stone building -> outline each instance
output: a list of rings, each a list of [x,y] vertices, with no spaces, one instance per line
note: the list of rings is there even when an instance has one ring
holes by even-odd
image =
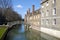
[[[48,34],[56,37],[60,38],[59,34],[60,32],[60,7],[59,3],[60,5],[60,0],[42,0],[41,5],[41,31]],[[45,31],[46,31],[47,32],[45,32]],[[52,34],[51,35],[51,33],[52,33]]]
[[[35,29],[39,31],[40,30],[40,24],[41,24],[41,14],[40,14],[40,9],[37,10],[35,10],[35,6],[34,5],[32,5],[32,12],[30,12],[30,9],[28,10],[27,15],[25,16],[26,23],[30,25],[30,28]],[[39,29],[39,30],[38,30]]]
[[[27,15],[25,13],[24,24],[26,24],[27,20]]]
[[[24,22],[25,24],[29,24],[29,20],[30,14],[30,7],[27,11],[27,14],[25,14]]]
[[[30,25],[31,25],[31,28],[35,29],[39,31],[40,30],[40,26],[42,26],[40,25],[41,24],[41,17],[40,17],[42,15],[40,14],[40,9],[37,10],[35,10],[35,6],[34,5],[32,6],[32,12],[30,16]],[[39,30],[38,29],[39,29]]]

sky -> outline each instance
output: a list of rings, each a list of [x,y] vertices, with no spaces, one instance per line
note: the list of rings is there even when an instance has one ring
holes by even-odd
[[[35,10],[39,9],[40,8],[40,4],[41,0],[12,0],[13,6],[14,11],[15,11],[22,16],[23,19],[28,9],[29,7],[32,12],[32,5],[35,5]]]

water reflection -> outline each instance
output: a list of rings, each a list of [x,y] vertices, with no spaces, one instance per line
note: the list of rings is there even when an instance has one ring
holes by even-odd
[[[40,33],[35,30],[31,31],[33,30],[31,28],[26,34],[27,40],[40,40]]]
[[[17,26],[19,25],[13,26],[14,28],[10,31],[9,32],[7,35],[6,40],[40,40],[40,36],[39,32],[38,32],[34,30],[32,32],[32,29],[28,30],[30,31],[25,32],[23,23],[22,25]]]
[[[25,31],[24,26],[24,24],[19,25],[13,26],[13,30],[12,28],[7,35],[6,39],[4,40],[60,40],[56,38],[46,34],[41,32],[39,32],[35,30],[30,29],[27,31]]]

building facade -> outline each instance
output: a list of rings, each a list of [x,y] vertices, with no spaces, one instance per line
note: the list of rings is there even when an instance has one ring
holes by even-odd
[[[30,25],[30,28],[34,29],[38,30],[36,29],[40,29],[41,23],[41,16],[40,9],[36,10],[35,11],[35,7],[36,6],[32,5],[32,12],[30,12],[30,8],[28,11],[26,16],[25,17],[26,23]]]
[[[60,4],[60,0],[42,0],[42,2],[41,2],[41,31],[44,32],[44,30],[47,31],[46,33],[57,37],[60,37],[58,33],[60,33],[60,32],[57,31],[60,31],[60,5],[59,4]],[[56,33],[54,34],[54,33]],[[58,32],[58,33],[57,32]],[[51,34],[52,33],[52,34]],[[57,34],[58,34],[58,35]]]
[[[25,14],[24,23],[25,24],[29,24],[29,20],[30,14],[30,9],[28,9],[27,12],[27,14]]]
[[[37,10],[31,15],[29,21],[30,19],[30,24],[32,28],[35,28],[40,29],[41,23],[41,16],[39,15],[41,15],[39,11],[40,10]]]

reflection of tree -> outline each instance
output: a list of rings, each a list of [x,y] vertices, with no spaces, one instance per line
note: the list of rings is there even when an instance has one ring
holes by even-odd
[[[34,30],[31,30],[27,32],[26,35],[27,39],[30,40],[40,40],[40,33],[39,32]]]

